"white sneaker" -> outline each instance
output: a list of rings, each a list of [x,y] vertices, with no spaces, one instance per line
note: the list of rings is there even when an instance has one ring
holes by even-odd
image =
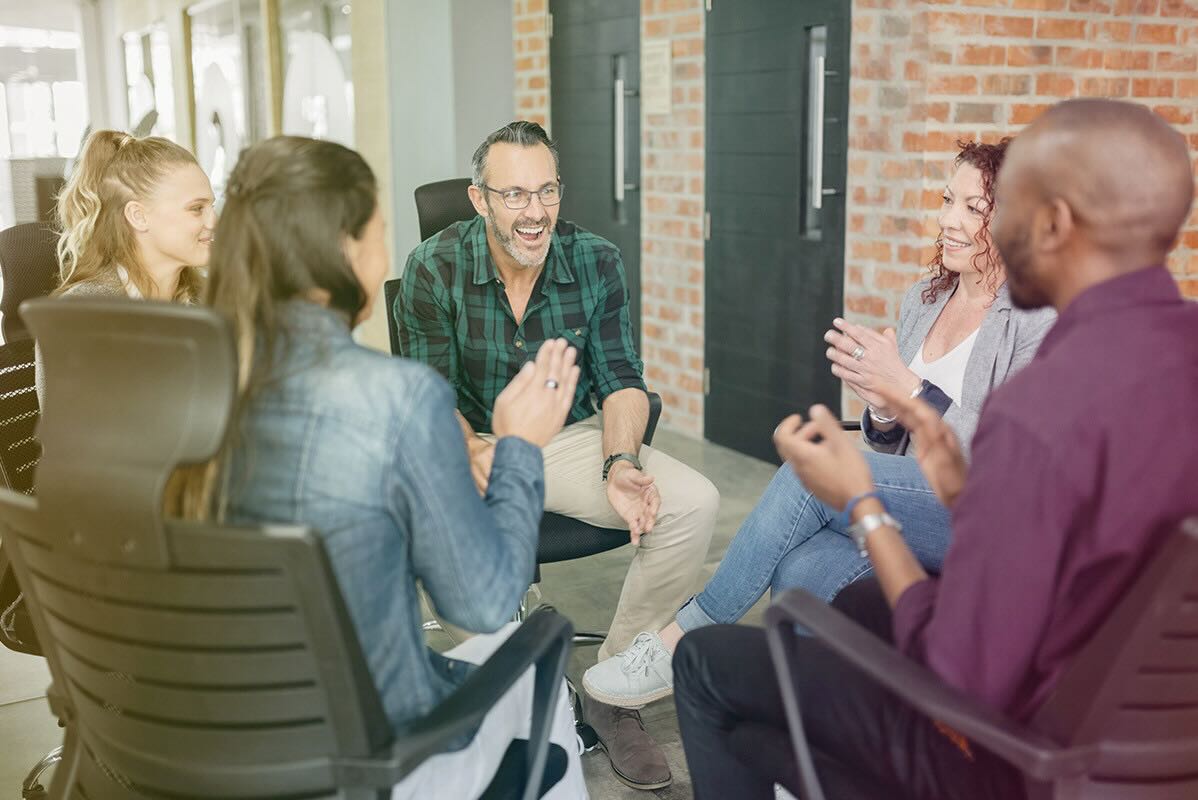
[[[657,633],[641,632],[627,650],[597,664],[586,671],[583,677],[583,687],[592,698],[606,704],[631,709],[638,709],[649,703],[667,696],[673,693],[672,655],[665,647]]]

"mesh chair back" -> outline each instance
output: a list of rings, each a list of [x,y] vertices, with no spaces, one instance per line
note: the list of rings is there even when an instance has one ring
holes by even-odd
[[[0,346],[0,486],[28,495],[33,493],[35,472],[40,456],[40,446],[36,434],[39,412],[34,379],[34,345],[32,339],[23,338]],[[0,544],[0,643],[19,652],[41,655],[41,651],[5,547]]]
[[[41,223],[27,223],[0,231],[0,271],[4,277],[0,303],[1,325],[5,343],[29,337],[29,333],[18,311],[20,304],[25,300],[46,295],[56,286],[58,279],[58,263],[55,249],[57,237],[51,228]]]
[[[178,463],[204,461],[220,446],[231,411],[236,378],[232,333],[210,309],[121,300],[27,303],[25,316],[44,347],[48,397],[88,396],[98,408],[56,410],[50,402],[43,422],[47,455],[40,468],[38,500],[0,490],[0,530],[26,593],[53,674],[55,697],[68,728],[67,752],[51,792],[57,798],[351,796],[335,787],[355,784],[339,759],[366,758],[388,742],[391,735],[323,548],[316,536],[297,528],[253,529],[162,520],[162,488]]]
[[[5,487],[26,494],[33,494],[35,472],[40,456],[40,447],[36,434],[39,412],[35,383],[34,344],[32,339],[25,338],[0,345],[0,479]]]
[[[423,185],[415,189],[415,195],[421,239],[426,240],[456,222],[473,219],[477,214],[467,192],[472,180],[465,178],[440,181]]]
[[[1198,763],[1198,518],[1192,518],[1181,525],[1146,566],[1121,601],[1059,679],[1056,690],[1034,719],[1033,726],[1067,745],[1096,747],[1099,755],[1090,771],[1092,783],[1107,783],[1113,791],[1145,778],[1164,793],[1148,793],[1144,797],[1193,796],[1169,794],[1171,775],[1195,791],[1195,767]]]

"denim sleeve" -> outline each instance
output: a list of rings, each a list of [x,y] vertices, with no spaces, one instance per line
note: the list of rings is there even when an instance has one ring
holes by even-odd
[[[541,449],[523,440],[509,436],[497,442],[489,488],[485,498],[480,498],[473,482],[461,430],[454,416],[454,393],[444,380],[424,370],[415,387],[410,383],[394,398],[406,420],[401,426],[395,459],[393,513],[400,515],[399,526],[410,533],[413,568],[439,613],[449,622],[475,632],[493,632],[510,620],[532,579],[544,496],[544,476]]]

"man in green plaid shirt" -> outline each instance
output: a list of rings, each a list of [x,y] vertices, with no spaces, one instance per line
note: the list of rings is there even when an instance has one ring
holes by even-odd
[[[631,647],[664,627],[692,594],[713,532],[719,498],[715,487],[702,475],[642,442],[650,414],[640,359],[635,349],[625,273],[618,248],[558,215],[563,192],[555,147],[539,124],[514,121],[489,136],[475,153],[470,197],[479,217],[452,225],[418,246],[409,257],[395,309],[402,355],[426,362],[444,375],[456,389],[459,415],[478,489],[485,494],[494,447],[490,424],[496,396],[547,339],[564,338],[576,349],[580,375],[568,426],[543,451],[546,482],[545,509],[603,527],[628,529],[635,551],[600,660],[627,652],[629,661],[644,659],[645,646]],[[586,698],[586,719],[598,732],[619,779],[639,789],[667,786],[672,777],[663,753],[642,728],[637,711],[617,707],[621,697]]]

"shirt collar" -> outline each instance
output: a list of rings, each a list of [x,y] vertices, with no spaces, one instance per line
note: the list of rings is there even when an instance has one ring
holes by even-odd
[[[476,286],[498,280],[494,264],[490,255],[486,233],[486,220],[479,216],[467,223],[468,230],[463,233],[473,244],[473,281]],[[544,284],[542,291],[547,293],[549,281],[561,284],[573,283],[575,278],[564,254],[558,231],[555,227],[551,235],[551,242],[545,266],[545,272],[547,280]]]
[[[1046,336],[1040,348],[1042,353],[1071,329],[1096,317],[1107,317],[1112,313],[1131,308],[1183,302],[1179,288],[1169,272],[1163,265],[1153,265],[1110,279],[1083,291],[1061,312],[1056,323]]]

